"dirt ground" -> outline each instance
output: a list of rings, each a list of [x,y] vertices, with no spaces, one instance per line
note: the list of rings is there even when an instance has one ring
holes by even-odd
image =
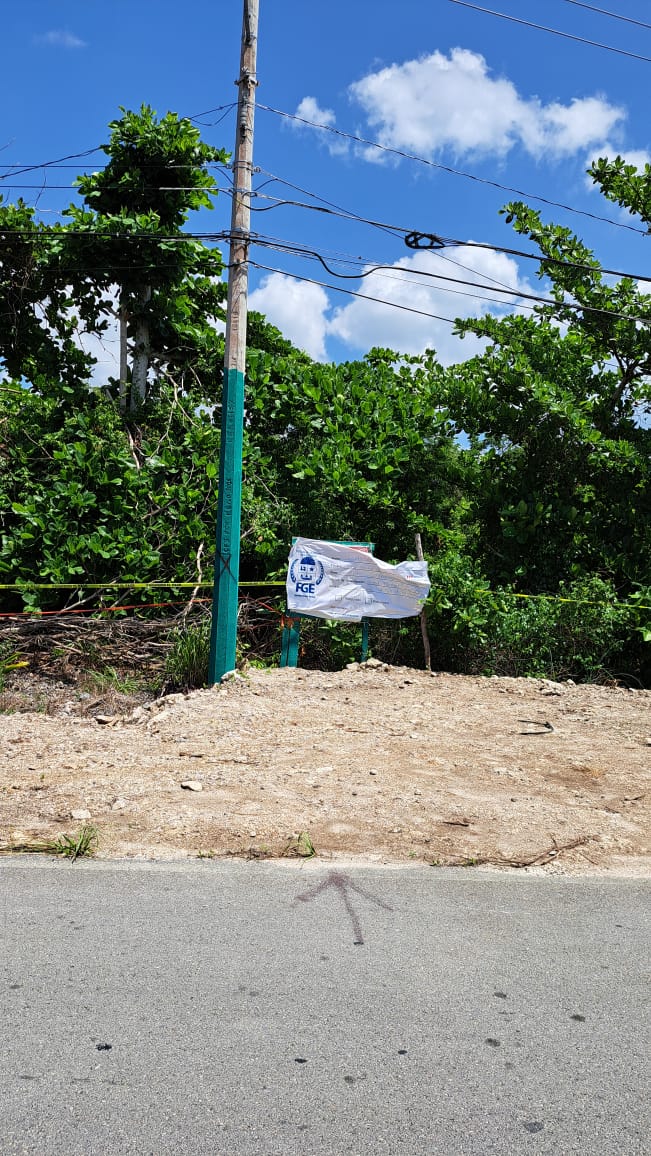
[[[451,676],[371,663],[337,672],[253,669],[218,688],[168,696],[119,714],[79,716],[64,704],[57,713],[11,713],[0,716],[0,844],[6,846],[73,833],[85,822],[98,828],[100,857],[169,858],[232,855],[257,858],[301,854],[313,846],[318,857],[520,868],[531,871],[644,875],[649,869],[649,781],[651,774],[651,691],[552,683],[545,680]]]

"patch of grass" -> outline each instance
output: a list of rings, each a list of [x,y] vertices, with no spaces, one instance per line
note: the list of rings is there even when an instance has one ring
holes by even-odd
[[[205,621],[175,630],[170,636],[171,646],[167,656],[165,672],[169,682],[175,689],[188,690],[202,687],[206,684],[208,672],[210,641],[210,618]]]
[[[128,695],[136,693],[142,689],[140,681],[132,675],[122,674],[112,666],[106,666],[99,670],[91,672],[90,677],[97,690],[102,691],[112,690],[122,694]]]
[[[59,855],[69,859],[73,864],[78,858],[93,856],[98,843],[98,831],[93,825],[84,824],[75,835],[64,834],[53,840],[34,840],[21,843],[12,843],[0,845],[0,854],[34,853]]]
[[[304,858],[310,858],[316,856],[316,850],[308,832],[304,831],[288,843],[283,853],[284,856],[294,856]]]

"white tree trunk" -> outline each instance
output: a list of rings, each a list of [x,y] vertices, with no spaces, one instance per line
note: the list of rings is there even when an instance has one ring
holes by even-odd
[[[132,411],[143,405],[146,399],[150,349],[149,344],[149,324],[147,319],[141,317],[136,326],[133,362],[130,407]],[[141,304],[146,305],[151,298],[152,292],[151,287],[145,287],[141,299]]]
[[[128,316],[126,306],[121,303],[119,313],[120,364],[119,367],[119,409],[121,413],[125,413],[127,401],[127,382],[128,368],[127,345],[127,332]]]

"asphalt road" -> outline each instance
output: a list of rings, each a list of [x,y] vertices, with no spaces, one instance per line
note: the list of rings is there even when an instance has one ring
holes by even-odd
[[[580,1153],[584,1156],[636,1156],[651,1153],[649,1118],[648,886],[641,882],[414,867],[350,869],[320,865],[205,862],[154,864],[0,860],[0,1153],[77,1156],[224,1154],[231,1156],[433,1154],[440,1156]]]

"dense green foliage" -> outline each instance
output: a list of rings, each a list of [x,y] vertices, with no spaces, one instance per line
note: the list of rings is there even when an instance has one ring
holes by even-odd
[[[458,329],[485,338],[485,352],[446,370],[432,353],[415,358],[376,348],[359,362],[315,364],[255,313],[249,319],[241,578],[253,581],[283,575],[290,535],[374,540],[380,557],[395,561],[413,554],[414,531],[422,533],[434,585],[428,609],[434,666],[447,669],[582,678],[650,678],[647,654],[651,623],[651,431],[648,427],[651,299],[627,278],[614,285],[579,239],[518,202],[507,207],[511,224],[538,245],[550,303],[529,314],[458,322]],[[220,253],[182,235],[189,213],[210,203],[215,184],[207,167],[226,155],[201,143],[196,128],[170,114],[160,120],[145,107],[112,123],[105,170],[79,179],[85,206],[69,209],[70,224],[46,228],[25,205],[0,205],[0,493],[0,580],[23,587],[3,597],[3,608],[54,607],[88,598],[109,605],[115,595],[90,593],[92,582],[179,582],[211,578],[216,500],[223,339],[217,325],[224,296]],[[92,358],[80,351],[76,329],[99,334],[118,307],[125,323],[130,365],[127,381],[91,382]],[[609,196],[649,220],[651,176],[603,160],[591,174]],[[356,630],[328,625],[305,631],[306,661],[339,664],[356,655]],[[417,623],[373,624],[372,646],[388,660],[422,661]],[[145,343],[147,388],[126,396]],[[77,583],[75,593],[34,589],[36,583]],[[148,591],[132,591],[130,601],[151,601]]]

